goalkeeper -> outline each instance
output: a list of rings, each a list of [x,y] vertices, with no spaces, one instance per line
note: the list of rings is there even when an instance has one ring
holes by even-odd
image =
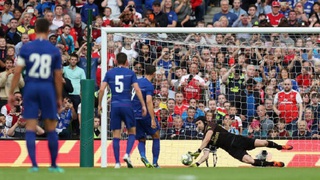
[[[209,155],[209,151],[204,149],[210,145],[218,147],[223,149],[236,159],[242,162],[256,166],[260,166],[264,167],[265,166],[284,167],[284,163],[276,161],[271,162],[264,160],[257,159],[253,159],[247,152],[247,150],[251,150],[257,147],[264,147],[275,148],[279,150],[290,150],[294,148],[289,145],[285,145],[281,146],[271,141],[257,139],[253,139],[246,137],[230,133],[223,128],[219,125],[213,122],[207,122],[202,119],[197,119],[195,123],[198,131],[204,131],[204,138],[200,147],[197,151],[193,153],[188,153],[196,159],[200,154],[202,150],[204,150],[204,154],[199,161],[189,166],[196,167],[205,162]]]

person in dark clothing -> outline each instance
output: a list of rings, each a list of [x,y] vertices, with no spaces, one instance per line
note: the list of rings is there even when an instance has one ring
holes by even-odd
[[[218,147],[216,148],[221,148],[230,154],[233,158],[237,159],[242,162],[256,166],[264,167],[267,166],[279,167],[283,167],[286,165],[282,162],[276,161],[270,162],[263,159],[253,159],[247,152],[247,150],[251,150],[257,147],[263,147],[274,148],[278,150],[290,150],[294,147],[290,145],[279,145],[272,141],[256,139],[252,139],[247,137],[230,133],[221,126],[213,122],[207,122],[202,119],[197,119],[196,124],[198,131],[204,131],[204,137],[201,145],[198,150],[193,153],[189,152],[190,155],[196,159],[200,154],[202,150],[206,149],[210,145]],[[205,162],[209,154],[204,151],[204,155],[195,163],[189,166],[192,167],[198,167],[201,163]]]
[[[168,18],[166,14],[161,11],[161,2],[157,0],[155,0],[153,3],[152,7],[153,11],[154,15],[155,13],[156,26],[159,27],[167,27],[168,25]]]

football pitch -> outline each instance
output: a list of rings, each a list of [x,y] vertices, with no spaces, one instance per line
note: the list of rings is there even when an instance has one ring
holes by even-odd
[[[319,168],[218,168],[220,167],[212,168],[187,168],[162,168],[158,169],[136,168],[131,169],[123,168],[119,169],[107,168],[65,168],[65,173],[58,174],[56,173],[50,173],[47,168],[40,168],[40,171],[36,173],[28,173],[26,168],[0,168],[0,180],[75,180],[214,180],[234,180],[238,179],[243,180],[298,180],[302,179],[307,180],[311,179],[315,180],[320,178]]]

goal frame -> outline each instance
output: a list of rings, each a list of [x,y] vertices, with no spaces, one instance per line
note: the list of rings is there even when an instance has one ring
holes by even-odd
[[[102,82],[107,71],[107,37],[108,33],[216,33],[224,33],[222,34],[231,33],[258,33],[256,32],[263,33],[285,33],[298,34],[304,32],[320,34],[319,28],[298,27],[294,27],[260,28],[216,28],[129,28],[111,27],[113,28],[101,27],[101,39],[102,37],[101,46],[101,80]],[[101,167],[103,168],[107,167],[107,107],[107,96],[104,96],[102,102],[101,127]],[[107,92],[104,93],[107,94]]]

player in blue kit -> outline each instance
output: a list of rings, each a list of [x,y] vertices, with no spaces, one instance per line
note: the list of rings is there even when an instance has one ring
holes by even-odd
[[[38,166],[36,161],[35,146],[36,135],[35,133],[39,115],[39,109],[41,112],[41,116],[44,121],[48,141],[48,145],[51,157],[51,166],[48,171],[55,172],[63,172],[64,170],[58,167],[56,163],[58,152],[58,136],[55,130],[57,124],[56,117],[58,110],[62,105],[62,75],[61,66],[62,68],[61,55],[59,49],[50,43],[47,39],[49,32],[49,28],[50,24],[48,20],[40,18],[36,21],[35,28],[37,39],[32,42],[26,44],[21,48],[14,74],[8,100],[12,106],[14,99],[13,93],[15,88],[18,84],[21,72],[25,69],[26,73],[25,80],[25,85],[23,97],[23,118],[26,119],[26,142],[29,155],[32,162],[32,168],[28,171],[33,172],[38,172]]]
[[[101,105],[104,92],[107,86],[109,86],[111,90],[112,95],[111,100],[111,106],[110,117],[111,115],[110,128],[113,133],[113,146],[114,154],[116,162],[115,168],[120,168],[119,153],[120,150],[119,143],[121,135],[121,123],[123,120],[129,133],[127,144],[126,153],[122,159],[126,162],[128,168],[133,168],[129,155],[132,149],[135,140],[136,128],[136,122],[134,117],[133,106],[131,100],[131,92],[133,87],[139,99],[140,103],[142,107],[142,115],[145,116],[146,114],[146,108],[145,103],[143,99],[141,91],[138,85],[136,76],[134,72],[127,68],[127,55],[124,53],[118,53],[116,57],[118,67],[114,68],[107,72],[100,87],[99,94],[99,102],[98,109],[101,113]]]
[[[134,96],[133,102],[136,121],[137,125],[136,127],[137,129],[136,138],[139,142],[138,147],[142,162],[143,162],[146,167],[150,168],[154,167],[159,168],[158,161],[160,150],[160,133],[159,131],[160,127],[158,122],[155,118],[153,104],[153,96],[154,88],[151,82],[155,75],[156,69],[154,66],[147,66],[145,70],[145,77],[138,80],[138,84],[142,92],[143,96],[146,103],[148,112],[144,118],[141,113],[142,108],[140,104],[137,96]],[[146,150],[145,146],[146,142],[146,135],[152,136],[153,142],[152,148],[153,160],[153,165],[147,160],[145,152]]]

